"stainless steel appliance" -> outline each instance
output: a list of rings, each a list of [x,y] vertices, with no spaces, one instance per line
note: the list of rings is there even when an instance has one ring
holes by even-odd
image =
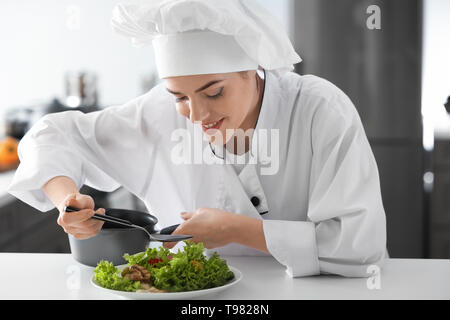
[[[296,48],[304,60],[297,71],[302,74],[313,74],[323,77],[340,87],[352,100],[359,112],[378,164],[380,174],[382,193],[387,219],[388,250],[391,256],[398,258],[420,258],[427,255],[426,249],[428,238],[426,233],[427,217],[424,201],[423,176],[423,157],[421,103],[422,20],[422,0],[339,0],[294,0],[292,4],[293,37]],[[368,8],[375,5],[380,9],[380,29],[369,29],[367,22],[372,16]]]

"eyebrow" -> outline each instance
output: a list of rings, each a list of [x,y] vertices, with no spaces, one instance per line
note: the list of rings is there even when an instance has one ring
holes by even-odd
[[[197,93],[207,89],[208,88],[220,82],[225,81],[223,80],[216,80],[208,83],[203,86],[195,91]],[[166,88],[168,92],[174,95],[182,95],[182,93],[178,92],[174,92],[171,90],[167,88]]]

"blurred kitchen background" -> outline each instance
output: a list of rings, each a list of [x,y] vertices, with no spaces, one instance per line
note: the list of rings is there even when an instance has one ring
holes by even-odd
[[[379,167],[383,200],[387,217],[389,254],[395,258],[450,258],[450,0],[258,0],[275,14],[284,25],[303,61],[295,71],[301,74],[314,74],[330,80],[348,94],[359,111]],[[56,223],[58,213],[56,209],[44,214],[7,194],[6,190],[18,165],[16,152],[17,144],[30,127],[45,114],[70,110],[80,110],[87,113],[123,103],[146,92],[159,82],[156,74],[151,46],[138,49],[131,46],[128,40],[114,33],[109,23],[113,6],[120,0],[1,0],[0,5],[0,34],[2,42],[0,59],[0,252],[70,252],[67,236]],[[109,194],[84,186],[82,192],[90,194],[98,206],[146,210],[141,201],[123,188]]]

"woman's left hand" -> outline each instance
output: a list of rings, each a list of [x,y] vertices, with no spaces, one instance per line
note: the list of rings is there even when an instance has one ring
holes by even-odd
[[[172,234],[174,235],[178,234],[191,235],[194,237],[189,240],[197,243],[202,241],[206,248],[211,249],[227,245],[233,241],[234,233],[233,223],[238,215],[236,214],[217,209],[205,208],[201,208],[193,212],[185,212],[181,213],[181,217],[185,220]],[[176,243],[172,242],[168,243],[164,243],[164,247],[169,248],[175,247]]]

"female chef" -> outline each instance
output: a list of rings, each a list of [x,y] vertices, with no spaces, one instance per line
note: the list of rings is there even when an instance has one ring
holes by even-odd
[[[60,212],[58,223],[68,233],[80,239],[95,236],[101,228],[101,222],[91,219],[95,205],[92,197],[78,193],[84,184],[109,193],[122,186],[140,198],[164,226],[183,222],[174,233],[193,235],[193,241],[204,243],[207,248],[226,255],[271,255],[287,268],[288,274],[294,277],[331,273],[346,276],[369,276],[366,269],[372,265],[382,266],[386,253],[386,229],[377,166],[357,111],[347,96],[330,82],[314,76],[301,76],[292,72],[293,65],[301,61],[280,24],[255,0],[149,0],[136,4],[119,4],[113,11],[112,27],[138,46],[152,43],[158,72],[163,82],[147,93],[123,105],[110,107],[98,112],[86,114],[75,111],[46,115],[31,128],[19,145],[20,165],[9,188],[11,194],[41,211],[48,211],[56,206]],[[75,213],[63,212],[65,204],[85,209]]]

